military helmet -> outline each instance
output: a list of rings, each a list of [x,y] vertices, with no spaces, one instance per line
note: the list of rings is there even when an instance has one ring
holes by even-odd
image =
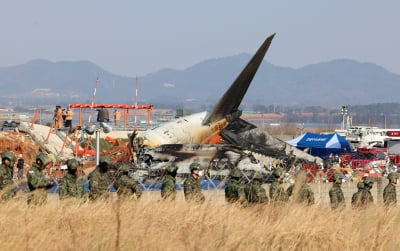
[[[172,164],[170,164],[166,169],[167,172],[172,173],[176,172],[178,169],[178,167],[176,165]]]
[[[119,166],[118,171],[121,173],[128,173],[130,169],[130,166],[126,164],[121,164],[123,165]]]
[[[74,159],[68,159],[66,163],[68,168],[69,169],[76,170],[80,164],[78,160]]]
[[[42,153],[41,153],[36,156],[36,160],[40,160],[42,164],[42,166],[45,166],[51,162],[51,159],[46,155],[48,154]]]
[[[272,173],[272,175],[276,178],[277,178],[281,177],[284,171],[283,169],[278,167],[278,168],[275,169]]]
[[[14,153],[13,153],[10,151],[4,151],[3,153],[2,151],[1,158],[2,159],[9,159],[11,161],[15,161],[15,157]]]
[[[386,177],[390,180],[394,179],[398,179],[398,177],[397,173],[393,172],[391,173]]]
[[[262,178],[262,174],[260,172],[256,171],[253,175],[252,179],[255,180],[261,180]]]
[[[374,183],[374,179],[370,177],[365,177],[363,181],[365,185],[366,184],[369,184]]]
[[[100,157],[99,162],[100,164],[104,163],[108,165],[112,165],[112,161],[110,157],[110,156],[107,155],[105,156]]]
[[[199,163],[193,162],[195,163],[190,164],[189,168],[191,172],[194,170],[198,170],[202,169],[201,165]]]
[[[333,181],[336,182],[336,181],[344,179],[344,175],[340,172],[336,172],[333,176]]]
[[[237,168],[235,168],[231,170],[230,175],[232,177],[236,178],[240,178],[241,176],[241,171]]]

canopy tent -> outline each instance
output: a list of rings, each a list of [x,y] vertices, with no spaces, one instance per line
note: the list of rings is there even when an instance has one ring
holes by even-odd
[[[346,140],[346,139],[338,134],[316,134],[308,132],[304,134],[287,142],[287,143],[296,147],[302,150],[308,148],[308,153],[314,156],[318,156],[323,158],[327,157],[330,153],[339,154],[345,152],[350,152],[351,150],[350,144]]]

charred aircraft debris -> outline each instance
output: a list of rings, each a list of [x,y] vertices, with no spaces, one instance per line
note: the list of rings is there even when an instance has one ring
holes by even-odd
[[[162,177],[165,167],[172,162],[178,167],[178,176],[184,177],[189,174],[189,165],[193,162],[199,162],[205,169],[206,177],[213,179],[222,179],[228,175],[231,168],[236,166],[244,173],[250,173],[256,171],[264,173],[271,169],[273,163],[279,163],[286,168],[297,164],[308,163],[320,163],[322,159],[310,155],[276,138],[252,124],[240,118],[241,113],[239,106],[268,49],[275,35],[271,34],[264,42],[249,62],[219,101],[210,113],[204,112],[183,117],[177,119],[147,130],[140,135],[134,132],[130,139],[130,147],[134,162],[133,176],[141,182],[155,182]]]

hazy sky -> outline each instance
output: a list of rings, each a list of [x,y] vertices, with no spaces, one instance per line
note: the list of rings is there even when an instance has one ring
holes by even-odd
[[[169,0],[160,1],[110,0],[0,0],[0,67],[22,64],[34,59],[47,59],[53,61],[63,61],[88,60],[113,73],[134,77],[139,76],[165,68],[184,69],[206,59],[236,55],[243,52],[253,54],[265,38],[275,32],[277,33],[266,58],[271,63],[282,66],[299,67],[306,65],[339,58],[346,58],[375,63],[393,72],[400,74],[400,0],[335,0],[269,1],[203,0],[199,1]]]

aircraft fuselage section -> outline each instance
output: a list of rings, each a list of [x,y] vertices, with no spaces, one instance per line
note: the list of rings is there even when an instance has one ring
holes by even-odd
[[[222,129],[227,123],[225,119],[219,121],[210,125],[202,125],[202,122],[207,115],[207,112],[201,112],[173,120],[162,125],[154,127],[145,131],[141,136],[144,140],[144,145],[150,147],[156,147],[165,144],[198,144],[208,137],[213,133]]]

